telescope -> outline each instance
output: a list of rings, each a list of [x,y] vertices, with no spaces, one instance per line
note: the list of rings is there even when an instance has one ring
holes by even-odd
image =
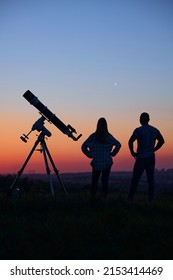
[[[41,145],[41,149],[39,149],[43,154],[46,170],[48,175],[51,192],[54,197],[55,194],[54,189],[50,174],[50,169],[48,164],[48,160],[49,160],[60,183],[63,189],[67,196],[67,192],[63,184],[59,175],[59,172],[56,167],[48,148],[45,140],[45,136],[49,137],[51,136],[51,132],[44,126],[44,121],[46,120],[54,124],[61,132],[65,134],[69,137],[76,141],[83,135],[81,134],[76,137],[72,134],[74,133],[78,134],[77,133],[75,129],[70,125],[66,125],[42,103],[39,100],[31,91],[27,90],[23,95],[26,100],[40,111],[41,116],[33,125],[31,130],[28,134],[24,134],[20,137],[22,141],[26,143],[28,138],[28,136],[32,131],[36,130],[40,133],[28,156],[27,157],[22,167],[19,171],[8,192],[9,196],[11,194],[13,190],[16,183],[23,172],[26,166],[37,146],[39,144]],[[17,192],[18,192],[19,188],[16,188]]]
[[[23,95],[24,98],[32,105],[40,111],[41,115],[51,123],[53,123],[61,132],[65,134],[69,137],[76,141],[83,135],[81,134],[76,137],[72,134],[77,134],[76,130],[70,125],[71,124],[66,125],[54,114],[42,103],[40,101],[31,91],[27,90]]]

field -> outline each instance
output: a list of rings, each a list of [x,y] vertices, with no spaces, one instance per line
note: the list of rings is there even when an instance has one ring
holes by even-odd
[[[129,178],[122,175],[117,178],[116,176],[117,188],[111,187],[108,199],[104,202],[100,197],[95,201],[91,201],[88,190],[89,183],[83,175],[78,176],[72,179],[65,180],[68,193],[68,197],[59,187],[55,198],[52,198],[47,181],[41,178],[28,179],[28,177],[20,179],[20,185],[22,190],[22,195],[14,198],[7,196],[7,191],[14,178],[10,175],[6,176],[0,176],[1,189],[0,196],[0,259],[75,259],[139,259],[162,259],[164,260],[173,259],[173,192],[166,188],[166,181],[163,189],[157,192],[154,204],[148,204],[146,200],[146,194],[142,187],[145,182],[145,177],[141,186],[141,190],[138,191],[134,202],[128,202],[127,197],[127,185],[123,188],[123,184],[127,184]],[[83,178],[76,184],[75,178],[81,177]]]

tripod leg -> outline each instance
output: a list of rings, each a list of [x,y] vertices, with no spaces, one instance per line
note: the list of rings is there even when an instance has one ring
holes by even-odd
[[[64,185],[59,175],[59,173],[52,158],[47,146],[44,140],[44,145],[48,156],[53,168],[56,175],[59,181],[61,186],[68,197],[68,194]]]
[[[10,196],[11,192],[19,178],[23,172],[27,164],[33,153],[39,142],[39,140],[37,140],[34,145],[28,156],[25,161],[22,167],[18,172],[18,174],[10,187],[10,188],[8,192],[8,193]]]
[[[46,169],[48,175],[50,188],[51,190],[52,195],[54,196],[54,189],[51,176],[49,166],[48,167],[48,162],[46,152],[45,145],[44,141],[42,142],[41,143],[42,148],[43,152],[43,155],[45,163]]]

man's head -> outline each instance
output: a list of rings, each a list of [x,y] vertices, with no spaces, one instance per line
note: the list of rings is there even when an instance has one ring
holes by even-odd
[[[140,121],[141,125],[148,124],[148,123],[150,119],[149,114],[145,112],[143,112],[140,116]]]

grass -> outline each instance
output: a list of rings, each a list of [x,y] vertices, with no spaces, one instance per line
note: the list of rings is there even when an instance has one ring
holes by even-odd
[[[158,195],[154,204],[150,205],[145,202],[145,194],[139,192],[135,198],[135,202],[131,203],[127,202],[127,194],[119,191],[112,191],[105,203],[100,199],[94,202],[90,201],[87,190],[71,190],[68,197],[60,191],[55,199],[50,195],[50,191],[44,186],[44,182],[34,183],[32,181],[32,186],[18,199],[7,197],[5,192],[1,192],[0,197],[0,259],[104,259],[173,259],[173,225],[172,221],[173,213],[173,195],[168,193]]]

